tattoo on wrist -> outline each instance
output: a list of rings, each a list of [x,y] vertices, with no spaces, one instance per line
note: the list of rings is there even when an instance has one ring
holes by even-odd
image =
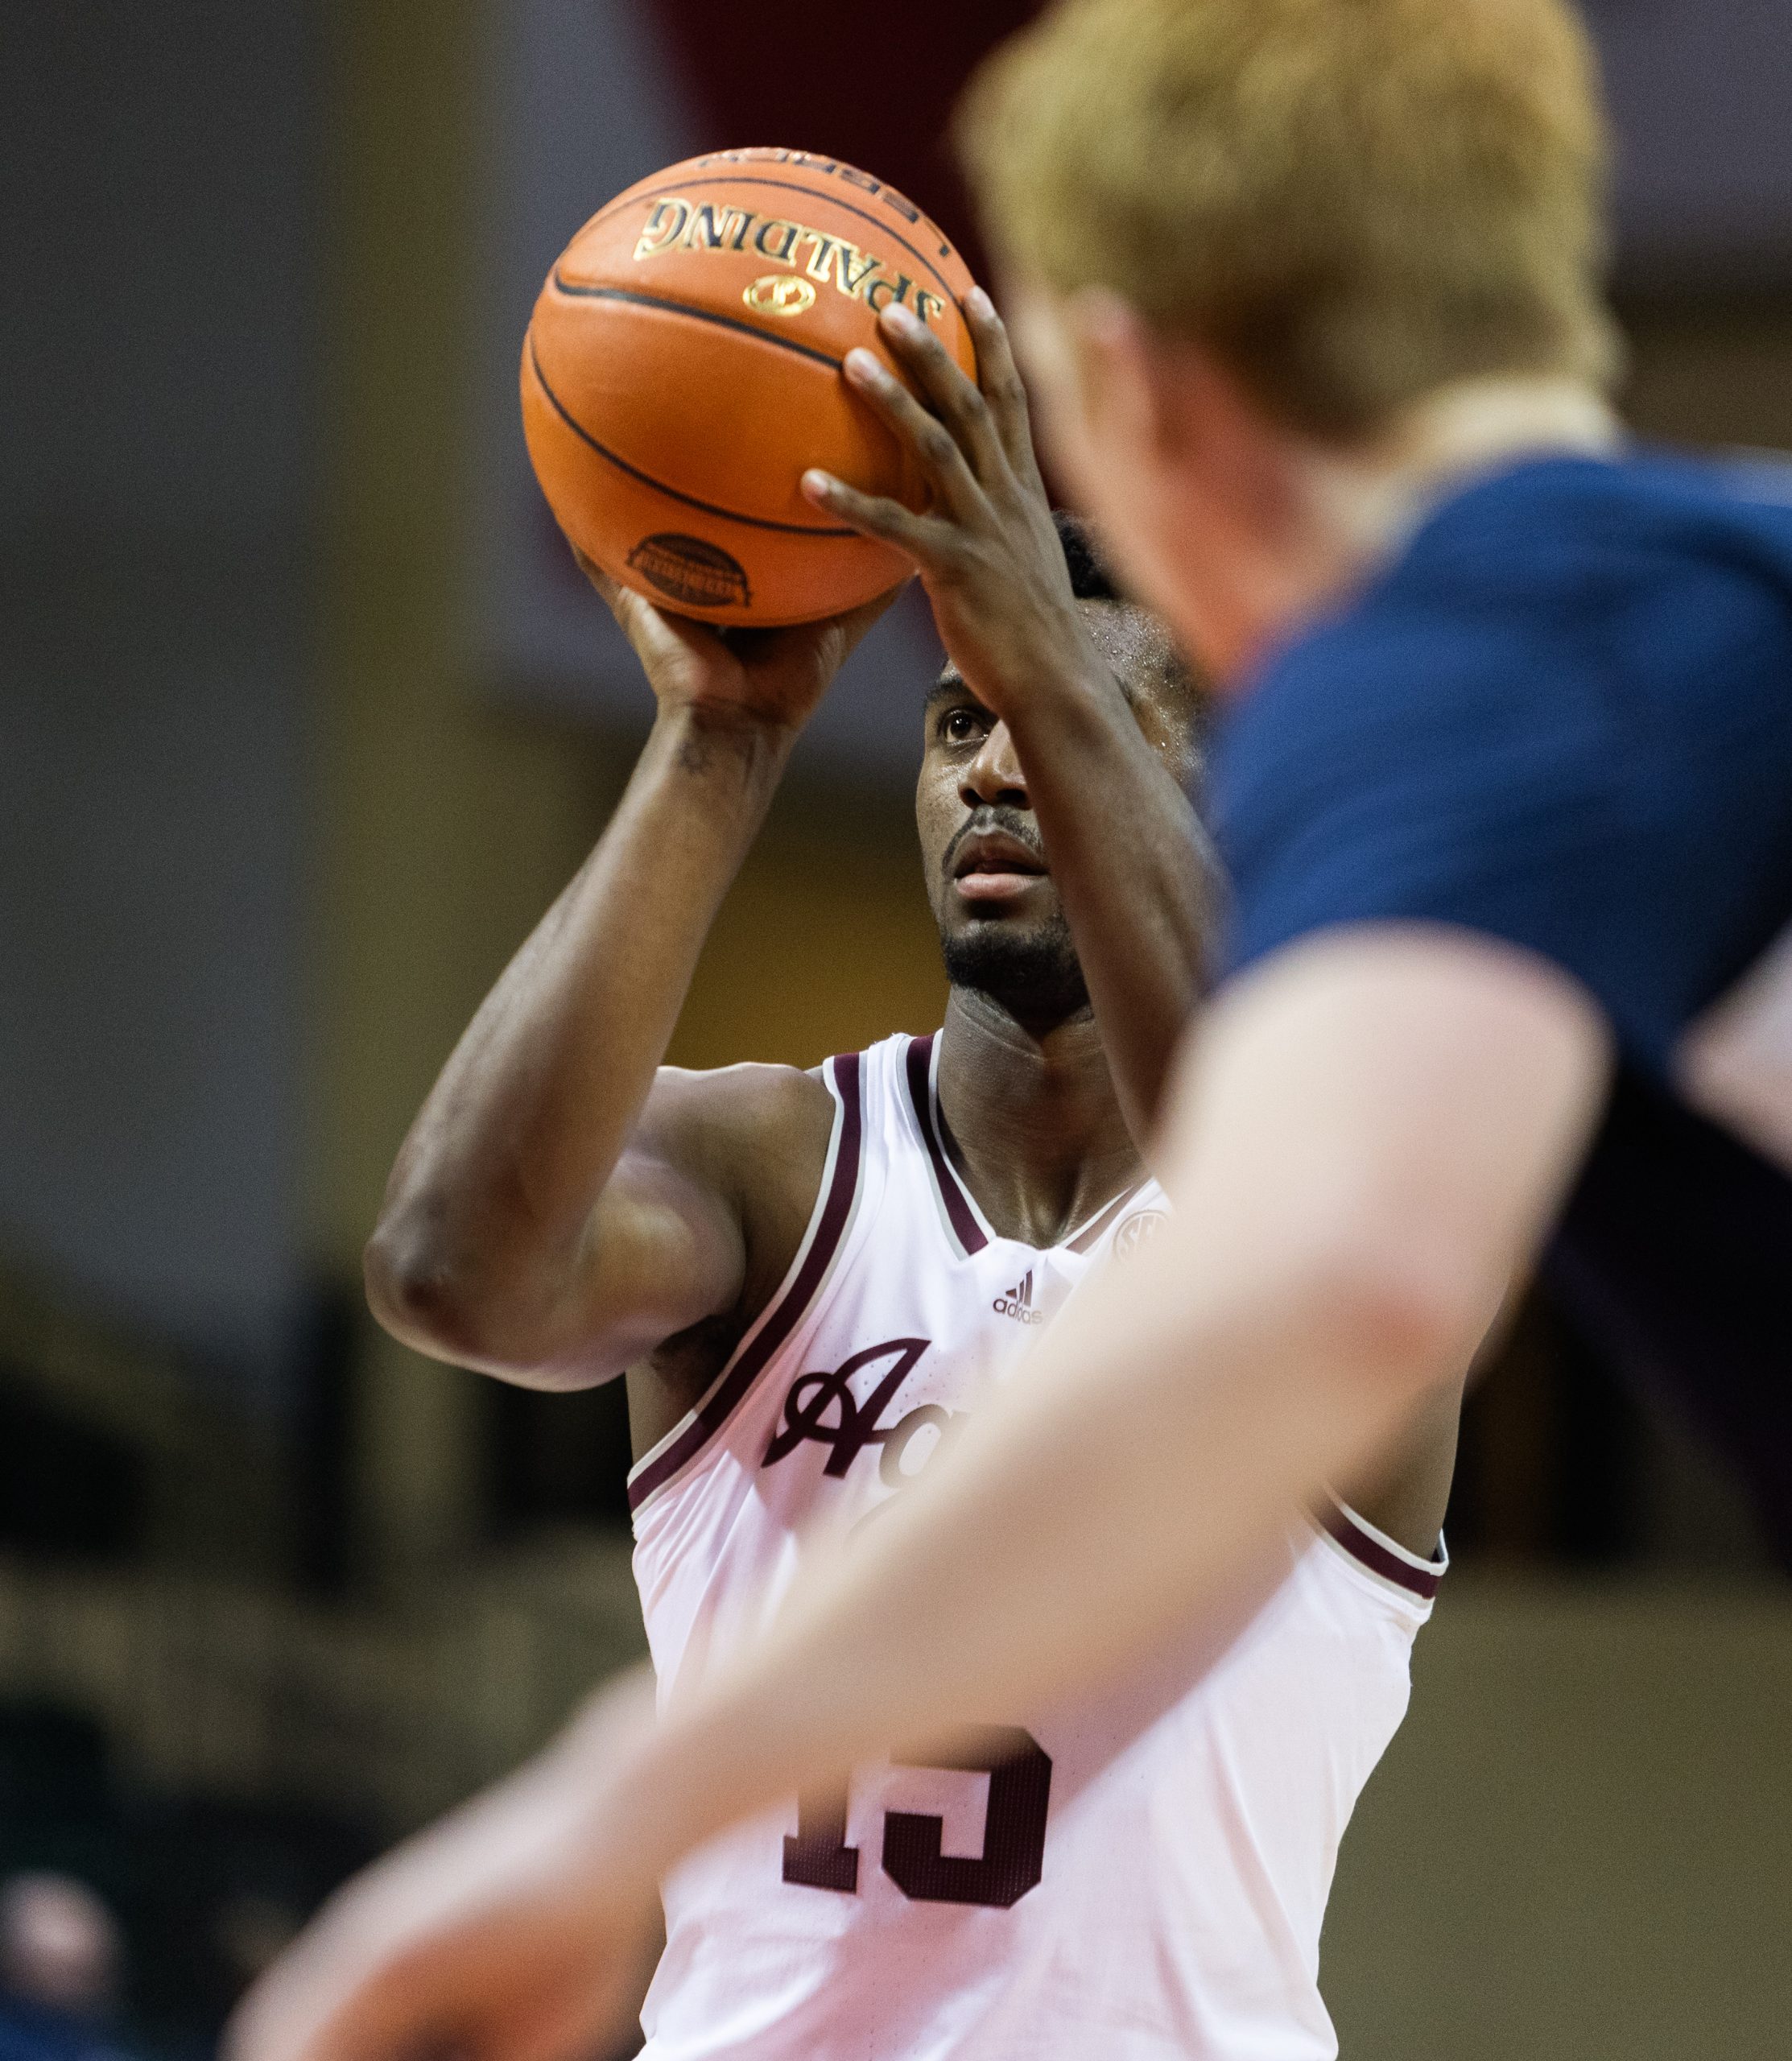
[[[672,762],[679,774],[690,778],[709,778],[733,767],[745,778],[774,770],[781,762],[791,734],[779,727],[738,712],[686,706],[674,718]]]

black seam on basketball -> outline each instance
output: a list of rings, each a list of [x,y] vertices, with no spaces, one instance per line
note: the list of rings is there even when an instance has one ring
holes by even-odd
[[[878,229],[886,229],[886,218],[840,199],[832,192],[819,192],[792,181],[754,175],[737,176],[730,173],[708,175],[731,183],[764,185],[827,201],[868,221]],[[906,250],[935,279],[962,317],[962,304],[958,294],[936,265],[896,229],[888,230],[890,238]],[[624,204],[682,192],[692,182],[687,180],[621,196],[585,225],[593,227]]]
[[[843,360],[788,337],[774,333],[738,319],[667,297],[619,287],[570,283],[563,279],[556,266],[551,282],[556,291],[567,296],[615,300],[649,308],[662,309],[734,331],[753,339],[805,357],[835,370],[840,370]]]
[[[572,417],[542,374],[531,332],[527,340],[531,366],[544,394],[566,425],[601,456],[633,478],[674,500],[704,513],[747,527],[806,537],[822,539],[857,538],[861,533],[849,527],[820,527],[791,523],[745,514],[705,501],[673,488],[635,466],[603,444]]]

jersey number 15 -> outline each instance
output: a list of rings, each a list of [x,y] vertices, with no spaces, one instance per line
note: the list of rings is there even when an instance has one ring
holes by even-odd
[[[886,1813],[882,1857],[882,1869],[910,1899],[1006,1908],[1041,1881],[1052,1762],[1030,1734],[1020,1728],[990,1726],[967,1735],[960,1749],[920,1761],[899,1757],[897,1765],[936,1766],[989,1775],[982,1852],[972,1858],[943,1853],[943,1821],[937,1815],[890,1811]],[[860,1849],[845,1844],[849,1797],[844,1788],[834,1794],[799,1799],[797,1832],[783,1840],[782,1879],[788,1883],[850,1894],[857,1894]]]

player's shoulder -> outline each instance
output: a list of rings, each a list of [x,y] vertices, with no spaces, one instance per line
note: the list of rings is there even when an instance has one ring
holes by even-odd
[[[1359,597],[1282,653],[1225,731],[1216,760],[1213,811],[1235,897],[1230,964],[1236,968],[1326,924],[1378,920],[1440,921],[1500,936],[1567,968],[1601,1001],[1632,1051],[1658,1065],[1681,1027],[1784,926],[1792,728],[1792,510],[1698,465],[1579,459],[1523,465],[1460,494],[1432,515],[1403,555]]]
[[[659,1070],[645,1113],[642,1144],[726,1189],[749,1187],[787,1171],[800,1175],[826,1159],[837,1105],[822,1071],[774,1063],[746,1062],[719,1068],[695,1069],[663,1066]]]
[[[1521,465],[1462,490],[1431,514],[1397,560],[1360,594],[1274,656],[1223,744],[1233,784],[1271,774],[1284,794],[1303,756],[1315,770],[1395,754],[1408,766],[1460,755],[1480,768],[1494,765],[1489,749],[1582,762],[1590,779],[1612,774],[1625,755],[1697,740],[1792,745],[1782,682],[1792,655],[1792,468],[1678,460],[1645,453],[1614,461],[1564,456]]]

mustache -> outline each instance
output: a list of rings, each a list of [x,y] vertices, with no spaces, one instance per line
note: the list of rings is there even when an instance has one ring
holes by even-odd
[[[952,836],[943,857],[942,871],[950,878],[955,861],[964,841],[975,834],[1000,832],[1024,845],[1044,865],[1043,844],[1030,819],[1018,810],[1000,805],[991,805],[977,809]]]

